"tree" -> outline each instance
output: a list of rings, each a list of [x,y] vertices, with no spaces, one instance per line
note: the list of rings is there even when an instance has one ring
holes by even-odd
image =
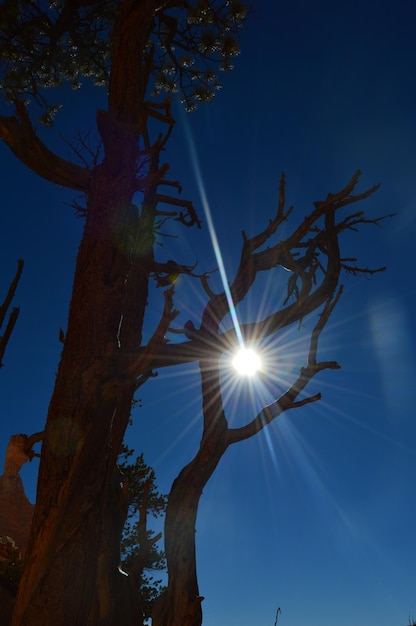
[[[147,528],[147,519],[149,514],[155,517],[162,515],[166,507],[166,498],[157,492],[155,471],[144,463],[143,453],[132,462],[133,450],[123,446],[118,461],[119,468],[128,485],[128,514],[123,530],[121,546],[121,567],[136,583],[146,618],[150,616],[154,600],[161,592],[161,580],[155,580],[150,571],[165,570],[164,554],[156,549],[155,545],[161,537],[161,532],[154,536]],[[38,443],[42,441],[44,433],[40,432],[29,436],[21,434],[12,436],[7,447],[4,472],[0,479],[0,579],[0,585],[10,593],[2,601],[2,608],[6,613],[6,602],[12,607],[21,575],[34,507],[27,500],[20,474],[22,465],[40,455],[32,449]]]
[[[171,265],[160,263],[154,258],[155,231],[167,217],[189,227],[201,224],[191,203],[160,191],[165,184],[168,190],[178,190],[180,185],[166,179],[167,166],[160,163],[160,155],[173,127],[169,96],[163,100],[157,94],[162,90],[179,91],[187,109],[211,98],[218,85],[214,66],[230,69],[232,57],[239,51],[235,34],[245,15],[243,2],[181,2],[173,0],[116,1],[76,0],[52,3],[24,1],[17,4],[7,0],[1,4],[0,56],[2,92],[14,108],[14,114],[0,117],[0,135],[16,156],[36,173],[54,183],[79,191],[85,195],[85,227],[77,258],[68,322],[63,350],[47,418],[39,472],[36,508],[13,624],[121,624],[142,623],[143,615],[135,585],[119,571],[120,540],[128,503],[116,464],[136,389],[152,374],[155,356],[164,348],[166,329],[175,316],[172,305],[174,287],[167,288],[160,322],[146,347],[140,348],[150,279],[162,282],[173,273]],[[97,127],[102,143],[102,158],[97,151],[91,165],[79,165],[54,154],[36,133],[30,112],[49,125],[59,106],[48,100],[48,88],[69,82],[75,89],[83,76],[108,89],[108,110],[97,110]],[[192,268],[174,262],[175,273],[192,274]],[[134,196],[142,193],[141,209],[134,204]],[[152,138],[152,132],[157,121],[163,128]],[[181,354],[172,362],[184,361]]]
[[[369,269],[358,266],[355,258],[342,258],[338,238],[346,230],[355,230],[362,224],[378,224],[383,218],[367,219],[363,211],[350,212],[343,216],[338,215],[344,207],[368,197],[377,189],[378,185],[358,194],[353,193],[360,175],[358,171],[339,193],[329,193],[325,200],[314,202],[314,209],[286,238],[266,247],[284,221],[288,220],[291,210],[285,210],[285,176],[281,177],[277,213],[264,230],[249,239],[244,232],[240,261],[234,280],[223,292],[214,294],[203,277],[208,301],[203,312],[199,329],[195,331],[193,341],[199,354],[203,416],[203,433],[199,449],[191,462],[183,468],[173,483],[168,499],[165,526],[165,546],[169,577],[167,589],[155,604],[160,601],[162,617],[156,612],[156,623],[171,626],[181,623],[197,626],[202,621],[195,557],[195,526],[199,500],[204,488],[226,450],[232,445],[254,436],[284,412],[320,400],[320,393],[306,397],[303,392],[312,379],[325,369],[339,369],[337,361],[319,361],[317,355],[319,338],[343,292],[338,280],[342,270],[354,274],[373,274],[386,268]],[[245,344],[260,341],[275,334],[290,325],[301,324],[306,316],[319,310],[319,317],[310,333],[309,346],[305,356],[306,365],[288,388],[275,402],[265,407],[245,425],[237,428],[230,427],[224,411],[221,389],[220,360],[223,354],[238,345],[238,333],[243,339]],[[244,324],[221,332],[223,321],[246,297],[260,272],[269,271],[282,266],[291,273],[287,283],[287,295],[284,306],[262,320]]]
[[[157,492],[155,471],[145,463],[143,454],[138,455],[134,462],[128,460],[135,453],[124,445],[118,463],[120,469],[129,486],[129,501],[127,518],[124,526],[121,544],[121,569],[137,580],[137,591],[139,595],[145,618],[150,618],[154,602],[162,590],[162,581],[154,578],[153,572],[166,570],[164,553],[156,549],[156,543],[161,539],[161,531],[155,535],[147,527],[147,518],[149,513],[154,517],[163,516],[166,508],[166,497]]]
[[[17,626],[69,624],[131,625],[143,623],[144,608],[134,573],[142,569],[137,560],[128,578],[119,571],[121,534],[128,507],[127,489],[117,465],[135,391],[158,369],[192,361],[199,361],[204,421],[203,437],[195,458],[180,473],[170,491],[165,522],[165,548],[169,575],[167,589],[158,597],[152,616],[153,626],[199,626],[202,616],[195,561],[195,521],[201,492],[228,446],[258,433],[282,412],[320,399],[301,395],[308,383],[319,371],[338,367],[335,361],[317,361],[318,339],[342,292],[338,285],[341,271],[374,273],[340,254],[339,235],[372,221],[361,212],[342,214],[343,207],[369,196],[376,188],[354,195],[358,172],[343,190],[315,203],[313,211],[283,241],[271,241],[287,217],[282,176],[277,213],[255,237],[244,236],[240,264],[232,284],[217,294],[210,288],[207,274],[197,277],[193,267],[176,260],[161,263],[155,255],[156,234],[168,218],[188,227],[202,225],[191,203],[173,194],[181,185],[166,178],[168,167],[161,163],[161,154],[174,127],[170,96],[163,99],[160,93],[178,91],[186,110],[210,99],[219,85],[215,68],[229,69],[238,50],[237,31],[245,17],[246,5],[236,0],[141,0],[69,0],[50,3],[6,0],[1,6],[1,80],[4,95],[14,108],[14,114],[0,117],[0,135],[16,156],[36,173],[50,181],[83,193],[86,206],[76,206],[86,219],[77,259],[67,332],[46,423],[32,531],[12,625]],[[244,427],[229,428],[221,400],[220,358],[240,341],[246,343],[264,340],[315,312],[321,313],[311,333],[307,363],[289,389]],[[84,76],[108,88],[108,109],[97,111],[96,120],[102,148],[89,154],[75,147],[82,166],[53,154],[34,129],[33,116],[37,112],[44,124],[51,124],[59,106],[49,101],[47,88],[68,82],[76,89]],[[260,272],[277,271],[282,266],[289,270],[287,301],[265,319],[227,328],[227,318],[246,297]],[[188,340],[170,345],[168,337],[177,313],[174,307],[175,279],[179,275],[200,280],[208,300],[199,324],[190,321],[181,330]],[[149,291],[155,287],[166,288],[159,322],[148,342],[143,342],[143,328]],[[134,202],[141,193],[140,209]]]

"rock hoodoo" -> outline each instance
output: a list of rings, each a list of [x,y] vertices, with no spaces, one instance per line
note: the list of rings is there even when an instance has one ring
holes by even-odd
[[[29,437],[23,434],[13,435],[10,439],[7,448],[3,475],[0,478],[0,536],[9,537],[14,541],[23,556],[26,550],[34,507],[29,501],[25,493],[23,484],[19,472],[23,464],[32,458],[36,454],[31,450],[34,443],[41,440],[43,432]]]

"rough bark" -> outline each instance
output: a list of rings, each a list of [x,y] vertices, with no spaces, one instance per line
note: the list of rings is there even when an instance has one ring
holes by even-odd
[[[165,530],[165,550],[168,566],[169,583],[167,588],[157,600],[152,615],[152,626],[199,626],[202,622],[202,609],[201,604],[204,598],[200,595],[197,578],[195,537],[197,513],[200,499],[204,488],[212,475],[223,453],[223,440],[215,437],[211,442],[202,444],[197,456],[183,469],[173,483],[170,494],[166,513]]]
[[[116,461],[128,419],[135,386],[134,381],[125,381],[117,366],[121,348],[138,346],[146,299],[150,249],[143,251],[141,260],[133,268],[130,253],[122,243],[128,241],[133,219],[131,200],[113,177],[105,176],[105,165],[97,174],[94,187],[89,199],[87,223],[78,256],[67,334],[53,396],[50,404],[40,467],[36,509],[25,569],[14,617],[14,624],[48,624],[123,623],[114,621],[118,609],[108,605],[107,596],[117,598],[114,588],[119,575],[116,562],[112,571],[104,567],[109,551],[118,554],[120,535],[107,529],[118,516],[117,495],[113,493]]]
[[[166,590],[157,600],[152,617],[152,626],[199,626],[202,622],[202,610],[201,603],[203,599],[199,592],[196,565],[196,548],[195,544],[196,520],[199,503],[203,490],[216,468],[228,445],[227,438],[227,425],[219,395],[219,367],[211,361],[202,360],[200,364],[205,427],[198,452],[194,458],[179,474],[173,484],[169,495],[165,523],[165,550],[168,567],[168,585]]]
[[[41,626],[127,625],[141,623],[137,601],[127,600],[129,592],[126,577],[118,571],[119,550],[123,515],[123,489],[116,471],[116,462],[129,417],[136,381],[125,374],[129,359],[121,359],[121,354],[136,351],[141,342],[141,332],[147,299],[149,274],[153,255],[153,224],[151,203],[144,207],[140,215],[133,203],[137,182],[139,122],[145,118],[142,89],[145,76],[137,92],[124,89],[110,95],[109,112],[96,119],[106,149],[104,160],[92,173],[87,196],[87,217],[83,236],[78,253],[66,336],[60,364],[48,414],[39,473],[37,502],[23,575],[13,618],[14,626]],[[124,12],[114,34],[114,73],[123,72],[125,85],[135,83],[131,72],[142,52],[151,13],[151,3],[123,2]]]

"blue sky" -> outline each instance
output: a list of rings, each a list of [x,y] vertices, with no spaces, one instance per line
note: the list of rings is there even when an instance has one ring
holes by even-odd
[[[367,626],[406,626],[409,614],[416,618],[416,544],[414,535],[416,454],[415,385],[416,368],[414,319],[416,290],[411,274],[415,259],[416,207],[414,184],[416,168],[416,98],[414,30],[416,7],[412,2],[353,0],[279,3],[268,0],[259,3],[242,36],[242,53],[215,100],[191,115],[180,116],[166,155],[173,178],[181,180],[186,198],[192,198],[203,217],[200,194],[186,138],[185,124],[193,139],[224,262],[230,278],[238,262],[242,228],[250,235],[264,226],[275,210],[280,171],[287,173],[287,202],[295,206],[293,221],[302,218],[316,200],[340,189],[358,168],[363,172],[360,190],[381,181],[381,189],[362,205],[372,217],[396,211],[398,215],[380,229],[370,228],[345,240],[346,249],[370,266],[388,265],[387,272],[369,279],[345,277],[345,292],[322,338],[322,354],[341,363],[341,371],[324,371],[309,390],[323,392],[322,401],[282,416],[266,432],[229,450],[202,496],[197,532],[200,591],[204,597],[204,626],[273,626],[277,606],[282,608],[278,626]],[[36,178],[1,144],[2,211],[0,217],[1,295],[14,273],[17,257],[25,258],[24,273],[15,301],[22,309],[0,376],[1,412],[0,455],[12,433],[42,430],[59,356],[58,328],[65,328],[73,268],[82,225],[67,205],[74,195]],[[178,470],[193,456],[201,434],[198,374],[194,366],[166,370],[139,391],[143,407],[135,411],[128,441],[155,467],[161,489],[167,491]],[[261,380],[248,387],[238,384],[226,407],[231,420],[243,422],[291,371],[303,365],[302,330],[295,329],[279,338],[275,347],[281,363],[280,378],[265,388]],[[216,265],[206,226],[201,233],[184,232],[159,254],[191,262],[198,260],[202,270]],[[92,126],[97,103],[89,90],[79,91],[80,103],[63,109],[58,122],[64,131]],[[198,319],[202,304],[197,286],[179,282],[175,291],[181,320]],[[265,280],[260,291],[278,299],[285,290],[285,276],[277,274]],[[23,470],[27,492],[33,500],[35,464]],[[243,313],[258,316],[261,299],[256,292]],[[69,148],[50,132],[50,144],[66,156]],[[157,318],[156,298],[149,305],[149,330]],[[306,319],[306,331],[314,322]]]

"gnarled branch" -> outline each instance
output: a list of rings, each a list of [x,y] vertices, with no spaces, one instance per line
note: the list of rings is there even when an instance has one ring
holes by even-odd
[[[150,370],[154,368],[154,359],[167,341],[165,337],[171,323],[177,316],[180,313],[174,309],[173,304],[174,287],[172,286],[164,292],[165,303],[163,311],[157,327],[146,347],[142,350],[137,359],[134,360],[124,373],[130,379],[134,379]]]
[[[357,172],[343,189],[336,194],[329,194],[325,201],[315,203],[315,209],[288,238],[262,250],[258,250],[259,246],[264,245],[280,224],[287,218],[289,211],[284,211],[284,177],[281,178],[277,213],[262,232],[250,239],[244,237],[240,263],[230,290],[234,306],[238,305],[248,293],[258,273],[281,266],[292,271],[291,277],[301,282],[293,301],[282,309],[276,310],[259,321],[239,324],[244,341],[265,338],[290,325],[298,322],[322,306],[333,293],[338,284],[340,270],[349,268],[340,255],[338,237],[348,222],[348,217],[336,222],[336,211],[346,205],[368,197],[379,187],[375,186],[360,194],[351,195],[361,173]],[[204,276],[201,283],[209,299],[204,311],[200,329],[192,340],[180,343],[159,345],[154,352],[150,345],[138,350],[138,356],[145,352],[154,369],[205,359],[210,355],[215,358],[237,344],[237,338],[235,328],[220,333],[219,326],[224,317],[231,311],[225,292],[215,294],[209,287]],[[353,213],[355,225],[373,223],[377,226],[382,218],[367,219],[363,213]],[[383,269],[351,268],[370,275]],[[306,249],[306,254],[299,259],[296,255],[296,251]],[[326,259],[326,263],[316,261],[318,253]],[[317,224],[318,220],[324,220],[323,224]]]
[[[277,400],[271,404],[264,407],[251,422],[239,428],[229,429],[227,435],[227,443],[231,444],[251,437],[261,430],[283,412],[295,408],[320,400],[321,394],[317,394],[297,400],[298,397],[315,375],[325,369],[339,369],[340,367],[336,361],[329,361],[317,362],[318,339],[327,322],[342,293],[342,286],[338,291],[334,298],[329,298],[311,334],[310,344],[306,367],[301,368],[299,376],[287,391]]]
[[[38,137],[22,104],[18,104],[17,114],[13,116],[0,116],[0,137],[21,162],[28,166],[33,172],[55,184],[84,192],[88,190],[91,177],[90,171],[60,157],[51,151]]]

